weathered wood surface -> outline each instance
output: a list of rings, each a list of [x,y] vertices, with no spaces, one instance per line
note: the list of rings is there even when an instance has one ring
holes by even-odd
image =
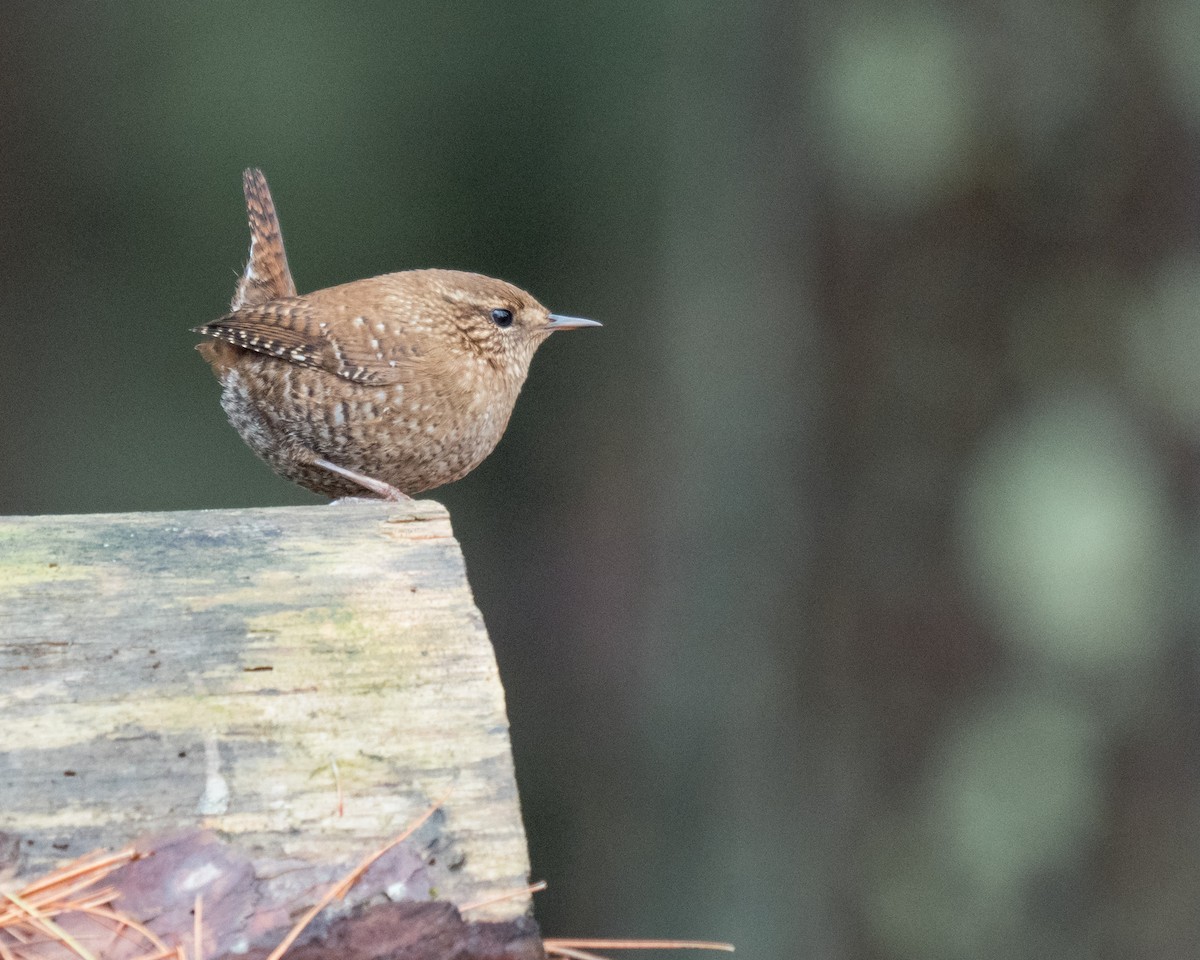
[[[98,847],[116,847],[147,833],[207,825],[267,869],[298,870],[296,887],[345,866],[393,836],[450,787],[446,807],[420,835],[437,895],[461,904],[524,885],[529,866],[511,761],[504,701],[492,650],[468,587],[462,558],[443,507],[427,500],[410,507],[374,504],[167,513],[0,518],[0,831],[0,873],[16,852],[22,876]],[[518,898],[472,916],[511,917],[527,909],[528,899]]]

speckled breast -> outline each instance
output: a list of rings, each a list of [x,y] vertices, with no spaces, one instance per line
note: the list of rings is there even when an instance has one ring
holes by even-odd
[[[411,495],[457,480],[479,464],[497,445],[512,411],[517,393],[501,389],[448,390],[444,379],[436,386],[407,383],[375,386],[352,383],[327,372],[285,363],[270,357],[244,353],[223,379],[222,405],[233,426],[254,452],[281,474],[315,492],[332,497],[368,495],[360,485],[308,463],[308,451],[337,464],[384,481]]]

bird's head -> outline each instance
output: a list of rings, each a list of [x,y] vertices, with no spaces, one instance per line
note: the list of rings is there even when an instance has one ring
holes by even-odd
[[[438,309],[449,329],[456,331],[458,344],[464,349],[481,357],[497,369],[511,371],[523,379],[537,348],[553,331],[601,326],[596,321],[553,314],[528,293],[510,283],[477,274],[446,270],[410,271],[429,286],[429,302],[438,304]]]

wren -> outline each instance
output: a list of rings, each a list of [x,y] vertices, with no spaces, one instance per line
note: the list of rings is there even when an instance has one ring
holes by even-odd
[[[210,338],[196,346],[222,385],[221,403],[229,419],[249,447],[281,475],[317,493],[335,498],[369,495],[398,501],[465,476],[493,450],[504,432],[536,349],[553,331],[601,325],[594,321],[552,314],[527,292],[503,281],[456,270],[425,269],[396,272],[298,295],[289,269],[273,200],[261,170],[247,169],[242,176],[251,235],[250,256],[227,315],[192,331]]]

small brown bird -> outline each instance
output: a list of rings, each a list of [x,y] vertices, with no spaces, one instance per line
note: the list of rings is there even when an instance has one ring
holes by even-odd
[[[211,338],[197,347],[222,384],[221,406],[246,443],[279,474],[319,494],[336,497],[370,494],[397,501],[463,477],[493,450],[505,429],[536,349],[553,331],[599,325],[594,321],[551,314],[529,294],[506,282],[471,273],[434,269],[397,272],[298,295],[288,267],[274,203],[261,170],[246,169],[243,179],[251,236],[250,257],[227,315],[193,331]]]

